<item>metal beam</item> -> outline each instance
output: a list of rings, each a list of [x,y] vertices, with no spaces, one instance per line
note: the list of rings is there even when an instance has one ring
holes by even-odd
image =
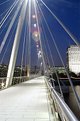
[[[27,4],[28,2],[28,0],[25,0],[22,7],[20,16],[19,17],[18,25],[17,28],[14,41],[12,50],[9,64],[8,70],[6,83],[6,87],[10,86],[12,84],[12,80],[14,72],[14,70],[16,62],[17,55],[20,41],[20,37],[22,30],[23,25],[25,17]]]

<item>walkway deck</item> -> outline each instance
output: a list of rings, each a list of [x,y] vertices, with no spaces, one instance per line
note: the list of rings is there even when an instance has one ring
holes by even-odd
[[[51,115],[49,107],[49,101],[47,95],[47,89],[45,84],[44,77],[40,77],[40,78],[33,79],[29,81],[23,83],[7,89],[2,91],[0,91],[0,121],[51,121]]]

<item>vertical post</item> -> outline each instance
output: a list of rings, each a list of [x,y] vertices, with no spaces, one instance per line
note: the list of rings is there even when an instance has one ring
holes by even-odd
[[[30,68],[28,64],[27,69],[27,78],[31,77],[30,76]]]
[[[16,32],[14,41],[12,50],[9,64],[7,76],[6,83],[6,87],[10,86],[12,84],[12,80],[14,72],[15,65],[18,51],[20,39],[20,37],[23,25],[25,17],[27,4],[28,2],[28,0],[25,0],[22,7],[20,17],[19,15],[19,19]]]
[[[31,54],[31,0],[29,0],[29,6],[28,11],[29,9],[28,13],[29,13],[28,19],[29,23],[28,21],[29,34],[28,36],[29,36],[28,40],[29,39],[28,43],[29,41],[28,46],[29,46],[28,49],[28,60],[27,73],[27,77],[30,78],[30,74],[31,64],[31,56],[30,58]]]

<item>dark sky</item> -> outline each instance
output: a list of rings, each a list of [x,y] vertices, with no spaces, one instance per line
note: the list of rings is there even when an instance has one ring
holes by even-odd
[[[46,4],[51,10],[64,24],[74,36],[78,41],[79,43],[80,41],[80,0],[43,0]],[[66,64],[66,60],[67,56],[66,52],[68,47],[72,44],[74,44],[74,43],[68,35],[62,28],[59,24],[50,13],[44,6],[40,1],[41,0],[38,0],[46,20],[54,37],[56,43],[61,54],[65,64]],[[44,49],[45,54],[49,59],[52,64],[52,62],[50,56],[49,50],[48,50],[44,35],[43,29],[42,28],[42,24],[44,27],[45,31],[48,42],[48,43],[50,47],[55,64],[56,65],[61,65],[61,62],[56,51],[56,49],[53,43],[52,39],[44,21],[42,17],[40,12],[39,11],[39,15],[42,37],[43,51]],[[11,31],[7,40],[4,48],[0,56],[0,61],[1,61],[4,54],[4,52],[5,54],[5,55],[3,60],[2,63],[4,63],[8,64],[9,62],[10,55],[15,33],[17,22],[18,16]],[[0,30],[0,45],[1,43],[9,25],[10,21],[10,17],[13,17],[14,13],[15,12],[17,7],[15,7],[14,11],[12,13],[6,21],[4,25]],[[33,39],[31,39],[31,60],[32,65],[36,65],[37,61],[37,56],[35,43]],[[24,24],[23,31],[22,30],[20,45],[17,60],[16,64],[19,65],[21,62],[21,54],[23,49],[22,49],[24,34],[24,29],[26,25],[25,20]],[[15,0],[8,0],[10,1],[2,5],[0,5],[0,15],[11,6],[14,1]],[[28,49],[25,49],[24,58],[24,64],[26,60],[27,62],[27,55],[26,50]],[[4,17],[5,13],[1,16],[0,17],[0,22],[3,17]],[[7,46],[9,42],[8,51],[7,49],[6,54],[5,52]],[[0,4],[6,1],[4,0],[0,0]],[[27,43],[25,43],[25,48],[28,48]],[[6,27],[5,28],[6,23],[8,23]],[[10,40],[10,44],[9,41],[9,39]],[[3,33],[2,31],[3,29]],[[47,51],[47,55],[46,53]],[[27,37],[26,38],[27,40]]]

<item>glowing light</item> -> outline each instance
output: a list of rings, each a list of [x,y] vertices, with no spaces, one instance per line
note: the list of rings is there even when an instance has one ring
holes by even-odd
[[[36,19],[36,15],[35,14],[31,16],[33,17],[31,18]]]
[[[41,54],[41,51],[39,51],[39,54]]]
[[[39,48],[39,45],[36,45],[37,48]]]
[[[41,63],[41,67],[43,65],[42,61]]]
[[[41,58],[43,56],[39,55],[38,54],[38,58]]]
[[[35,37],[38,37],[38,35],[39,34],[35,33]]]
[[[35,29],[37,26],[35,23],[34,25]]]
[[[33,38],[37,43],[39,39],[39,32],[35,31],[33,33]]]
[[[38,58],[41,58],[42,56],[42,54],[40,50],[39,50],[38,54]]]

